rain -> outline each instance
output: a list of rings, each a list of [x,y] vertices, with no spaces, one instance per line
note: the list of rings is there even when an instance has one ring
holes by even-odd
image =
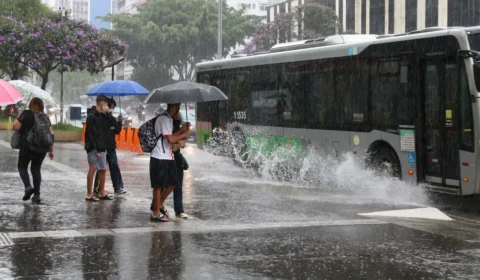
[[[480,191],[478,133],[480,86],[480,4],[466,0],[132,0],[2,0],[0,10],[0,279],[473,279],[480,279]]]

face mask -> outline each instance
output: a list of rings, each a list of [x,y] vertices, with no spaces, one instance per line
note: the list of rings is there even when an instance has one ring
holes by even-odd
[[[103,109],[104,114],[105,113],[108,112],[109,109],[108,106],[104,106]]]

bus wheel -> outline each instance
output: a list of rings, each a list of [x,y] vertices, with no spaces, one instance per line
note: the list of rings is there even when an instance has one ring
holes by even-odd
[[[242,163],[246,161],[248,157],[245,137],[244,134],[241,129],[237,128],[231,132],[231,134],[229,144],[230,155],[232,159],[236,162],[242,162]]]
[[[395,152],[391,148],[387,147],[379,147],[369,153],[367,160],[367,167],[375,171],[381,175],[397,178],[401,179],[401,168],[399,160]]]

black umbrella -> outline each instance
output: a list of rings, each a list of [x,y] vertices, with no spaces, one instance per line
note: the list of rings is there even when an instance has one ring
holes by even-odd
[[[213,101],[217,101],[228,100],[228,97],[219,89],[213,86],[197,83],[184,81],[153,90],[153,92],[145,99],[144,103],[164,103],[171,104],[192,103]]]

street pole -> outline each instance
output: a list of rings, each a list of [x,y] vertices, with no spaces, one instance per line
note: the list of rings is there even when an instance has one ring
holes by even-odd
[[[64,123],[63,115],[64,113],[64,89],[63,91],[64,85],[63,67],[63,63],[61,66],[62,67],[61,72],[61,89],[60,104],[61,108],[60,109],[61,114],[60,118],[60,122],[63,123]]]
[[[61,67],[60,71],[61,75],[61,79],[60,100],[60,114],[61,112],[60,121],[62,123],[64,123],[64,74],[64,64],[62,63],[60,67]],[[69,11],[64,7],[60,7],[59,10],[61,17],[63,23],[64,19],[68,17]]]
[[[218,60],[221,60],[223,58],[222,51],[222,9],[223,0],[218,0],[218,33],[217,52],[218,50],[217,56]]]

